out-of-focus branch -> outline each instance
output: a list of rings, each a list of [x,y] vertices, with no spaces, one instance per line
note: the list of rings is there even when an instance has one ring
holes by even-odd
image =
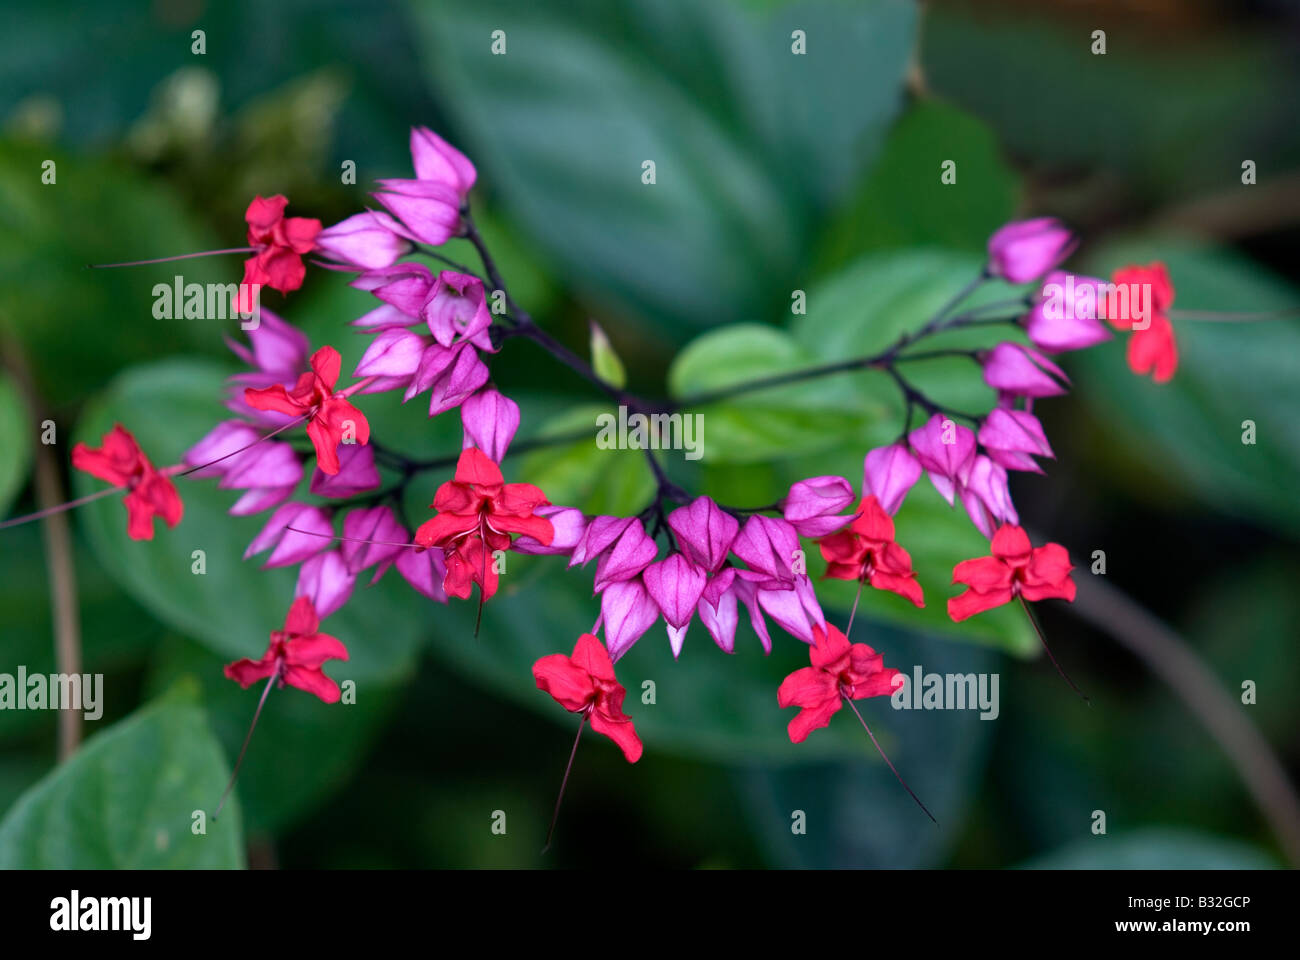
[[[47,569],[51,584],[51,608],[54,630],[56,670],[62,674],[80,674],[82,665],[80,624],[75,569],[67,513],[55,512],[44,518],[42,524]],[[58,506],[65,501],[58,462],[51,447],[38,441],[34,445],[34,490],[38,507],[43,510]],[[40,431],[42,404],[21,346],[13,337],[6,335],[1,343],[4,358],[35,421],[33,433]],[[82,712],[75,709],[58,710],[58,756],[60,761],[66,760],[76,751],[82,739]]]
[[[1142,659],[1158,677],[1168,684],[1225,751],[1273,831],[1290,864],[1300,866],[1300,800],[1276,754],[1246,714],[1193,649],[1169,626],[1101,577],[1079,577],[1076,601],[1067,608]]]

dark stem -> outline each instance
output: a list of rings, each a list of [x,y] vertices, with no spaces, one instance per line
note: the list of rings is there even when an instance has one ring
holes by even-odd
[[[272,686],[280,676],[278,666],[276,672],[269,677],[258,704],[247,734],[242,746],[230,780],[213,815],[213,822],[216,822],[230,793],[233,788],[257,723]]]
[[[581,717],[580,723],[565,770],[544,846],[542,851],[543,855],[549,850],[560,810],[576,755],[576,753],[587,717],[585,710]]]
[[[854,712],[878,752],[898,781],[927,816],[937,825],[938,821],[901,776],[888,757],[880,746],[856,705],[841,685],[841,694],[844,700]]]
[[[1018,598],[1046,653],[1059,674],[1076,693],[1091,707],[1091,701],[1065,672],[1060,665],[1049,648],[1038,620],[1023,596],[1018,594]]]

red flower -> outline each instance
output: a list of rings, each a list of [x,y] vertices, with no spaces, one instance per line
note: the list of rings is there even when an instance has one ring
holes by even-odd
[[[550,545],[554,528],[549,520],[534,515],[535,509],[550,504],[544,493],[536,486],[524,483],[505,484],[499,466],[476,447],[464,449],[460,456],[454,478],[439,487],[432,505],[439,513],[416,529],[415,542],[424,547],[440,547],[444,549],[447,571],[443,586],[448,594],[464,599],[470,595],[472,583],[478,583],[484,599],[490,598],[497,590],[497,577],[489,553],[510,548],[511,534],[527,535],[543,545]]]
[[[1149,325],[1144,329],[1134,329],[1127,347],[1127,358],[1130,368],[1139,375],[1151,373],[1155,382],[1162,383],[1171,379],[1177,368],[1178,354],[1172,325],[1166,315],[1174,299],[1174,290],[1165,265],[1161,262],[1154,262],[1146,267],[1134,265],[1121,268],[1113,274],[1112,281],[1117,287],[1126,286],[1129,292],[1128,300],[1131,314],[1137,285],[1150,285],[1150,310]],[[1112,325],[1121,330],[1133,329],[1133,316],[1108,318]]]
[[[924,607],[923,592],[911,568],[911,558],[906,550],[894,542],[895,530],[892,518],[885,512],[874,495],[867,495],[860,503],[857,517],[847,529],[824,537],[817,541],[824,559],[829,562],[825,577],[870,582],[873,587],[894,592],[910,600],[918,607]]]
[[[814,626],[814,645],[809,648],[812,666],[798,669],[785,678],[778,691],[779,707],[800,706],[802,711],[789,722],[788,730],[791,742],[800,743],[814,730],[827,726],[831,718],[841,707],[843,698],[858,699],[893,694],[893,677],[900,675],[897,669],[883,667],[883,657],[864,643],[851,643],[837,628],[827,623],[825,632]]]
[[[953,583],[964,583],[969,587],[962,595],[948,599],[948,612],[953,621],[961,621],[979,613],[1006,603],[1019,595],[1030,601],[1057,598],[1073,601],[1077,589],[1069,574],[1072,569],[1066,549],[1055,542],[1033,549],[1025,532],[1020,526],[1002,525],[994,535],[991,545],[992,555],[963,561],[954,568]]]
[[[245,688],[257,681],[275,675],[280,686],[287,684],[317,696],[326,703],[337,703],[342,695],[337,683],[324,674],[321,668],[325,661],[331,659],[348,660],[348,653],[341,641],[330,635],[319,633],[319,618],[309,597],[301,596],[295,600],[287,616],[284,629],[272,632],[268,649],[261,660],[255,661],[245,658],[225,666],[224,674]]]
[[[301,256],[316,248],[316,238],[322,228],[321,221],[313,218],[284,218],[283,213],[288,201],[282,194],[267,198],[255,197],[248,207],[245,217],[248,224],[248,244],[259,249],[255,256],[245,261],[244,285],[240,292],[238,309],[245,313],[251,311],[251,291],[246,293],[247,285],[256,283],[285,293],[299,288],[306,274]]]
[[[622,706],[626,690],[616,679],[612,663],[604,645],[592,634],[583,634],[576,643],[572,657],[561,654],[554,654],[540,658],[533,666],[533,672],[538,688],[548,693],[568,711],[585,714],[595,732],[608,736],[621,748],[628,762],[636,762],[641,756],[643,748],[629,716],[623,713]]]
[[[369,426],[365,416],[346,399],[344,393],[335,393],[333,389],[341,371],[341,356],[333,347],[325,346],[316,351],[310,359],[312,371],[301,374],[293,389],[288,392],[281,383],[262,389],[247,388],[245,392],[245,401],[255,409],[275,411],[297,417],[310,417],[306,430],[315,448],[318,465],[325,474],[336,475],[339,471],[337,448],[347,434],[352,442],[367,444],[369,437]]]
[[[118,423],[103,437],[101,449],[91,448],[82,443],[75,444],[71,465],[115,486],[130,489],[124,501],[128,514],[128,536],[135,540],[152,540],[154,532],[153,516],[161,516],[169,527],[175,527],[183,516],[183,504],[175,487],[167,476],[156,469],[144,454],[133,436]]]

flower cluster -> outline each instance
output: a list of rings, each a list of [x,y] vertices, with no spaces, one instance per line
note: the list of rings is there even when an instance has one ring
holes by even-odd
[[[545,491],[528,481],[506,483],[502,468],[521,423],[521,408],[492,383],[490,364],[508,337],[523,333],[620,402],[625,399],[514,307],[471,220],[469,196],[477,177],[470,159],[427,128],[415,128],[410,141],[414,178],[380,180],[373,197],[384,210],[365,210],[323,230],[318,220],[285,216],[286,197],[255,198],[249,206],[245,287],[269,286],[285,294],[303,285],[308,254],[378,301],[350,325],[371,338],[347,386],[340,389],[342,356],[329,344],[314,350],[304,334],[264,308],[246,343],[228,342],[247,369],[230,378],[226,405],[232,414],[186,451],[181,464],[157,470],[125,429],[116,425],[97,450],[78,444],[72,464],[124,492],[130,538],[150,539],[155,515],[174,527],[183,514],[173,477],[216,478],[220,488],[238,492],[231,515],[269,514],[244,556],[265,555],[264,568],[299,567],[289,618],[260,659],[232,662],[225,674],[245,687],[259,680],[296,687],[333,704],[340,688],[321,668],[327,660],[348,660],[344,643],[319,631],[320,621],[346,604],[363,574],[374,584],[393,567],[412,588],[435,602],[470,598],[477,583],[480,605],[498,592],[504,552],[567,557],[569,569],[590,567],[598,614],[572,651],[543,657],[532,666],[538,687],[613,742],[632,763],[643,753],[614,665],[661,619],[675,659],[696,616],[719,649],[734,653],[742,605],[766,653],[772,651],[771,623],[807,646],[811,664],[790,674],[776,692],[777,706],[801,708],[789,725],[790,740],[800,742],[848,703],[866,726],[853,701],[889,694],[904,678],[867,644],[851,642],[824,614],[807,570],[803,539],[817,545],[828,578],[855,581],[924,607],[925,595],[894,519],[922,475],[990,541],[990,555],[958,562],[951,579],[966,590],[946,602],[954,622],[1007,603],[1075,598],[1069,556],[1059,543],[1032,547],[1012,500],[1010,474],[1041,472],[1054,453],[1034,404],[1066,393],[1071,382],[1053,356],[1107,342],[1112,330],[1129,331],[1128,362],[1135,372],[1166,382],[1178,366],[1170,313],[1174,292],[1163,264],[1121,268],[1108,283],[1061,270],[1077,241],[1058,220],[1042,218],[1008,224],[990,237],[986,267],[968,291],[991,279],[1029,287],[1006,322],[1014,336],[966,353],[996,396],[991,409],[976,415],[948,410],[921,394],[897,368],[922,337],[990,319],[977,311],[954,313],[962,297],[883,353],[852,362],[862,371],[887,370],[901,389],[907,410],[897,440],[865,452],[860,490],[843,477],[823,475],[800,480],[774,506],[736,508],[677,488],[647,450],[658,487],[648,507],[633,516],[597,515],[550,502]],[[462,449],[452,457],[422,462],[385,447],[352,397],[401,390],[403,402],[427,393],[429,417],[460,411]],[[454,466],[454,474],[435,489],[432,517],[411,529],[402,496],[424,472]],[[483,277],[433,251],[454,237],[466,237],[479,252]],[[439,259],[453,268],[436,270],[414,257]]]

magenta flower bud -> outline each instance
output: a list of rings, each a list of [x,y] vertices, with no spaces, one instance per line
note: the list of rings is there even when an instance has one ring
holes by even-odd
[[[595,593],[600,593],[611,583],[635,578],[657,557],[658,549],[653,539],[648,536],[641,521],[634,518],[607,549],[600,554],[595,573],[593,588]]]
[[[265,384],[295,380],[300,372],[307,368],[307,360],[311,350],[309,337],[266,309],[261,307],[258,327],[248,331],[250,348],[228,339],[226,344],[243,361],[253,367],[260,373],[274,377]]]
[[[1113,336],[1099,318],[1102,313],[1100,292],[1104,281],[1056,271],[1048,275],[1026,320],[1026,331],[1030,339],[1039,349],[1050,352],[1059,352],[1086,348],[1109,339]]]
[[[480,359],[474,347],[468,343],[460,343],[449,349],[436,344],[428,346],[421,357],[420,364],[405,394],[407,400],[427,389],[431,391],[429,415],[431,417],[458,406],[489,380],[489,369]]]
[[[1070,231],[1056,218],[1037,218],[1008,223],[993,233],[988,242],[989,270],[992,275],[1000,277],[1013,284],[1026,283],[1039,277],[1061,264],[1074,249],[1074,240]]]
[[[345,499],[379,487],[381,479],[374,461],[374,449],[370,444],[344,443],[337,447],[339,470],[335,475],[325,474],[318,466],[314,471],[309,489],[316,496],[335,499]]]
[[[418,322],[418,318],[406,314],[389,304],[383,304],[355,319],[350,324],[363,332],[371,333],[391,329],[410,327]]]
[[[576,508],[553,505],[534,508],[533,514],[551,521],[553,536],[550,544],[544,545],[534,538],[527,535],[517,537],[510,549],[519,553],[534,555],[570,555],[585,534],[587,522],[583,513]]]
[[[416,322],[435,282],[430,270],[421,263],[401,262],[384,268],[372,270],[361,274],[350,283],[354,288],[371,292],[379,299],[399,311],[405,318],[404,325],[410,325]]]
[[[978,433],[978,441],[994,462],[1007,469],[1042,472],[1034,460],[1034,455],[1055,458],[1040,422],[1033,414],[1024,411],[995,407],[989,414]]]
[[[188,467],[195,467],[201,464],[210,464],[190,475],[197,478],[222,477],[231,470],[237,460],[241,459],[245,453],[254,450],[261,434],[253,427],[241,420],[227,420],[221,422],[184,454],[182,462]]]
[[[756,514],[748,519],[737,536],[732,546],[732,552],[747,564],[750,572],[759,575],[761,586],[781,589],[788,588],[795,578],[793,569],[797,554],[800,550],[799,539],[794,527],[783,519],[771,518]]]
[[[461,198],[454,189],[443,184],[420,180],[398,179],[380,179],[382,189],[374,193],[375,198],[395,216],[414,239],[433,246],[442,245],[459,230]]]
[[[357,268],[370,269],[388,267],[411,250],[413,245],[402,235],[406,232],[394,219],[380,212],[368,211],[352,216],[320,232],[316,238],[316,246],[331,260]]]
[[[669,628],[670,643],[675,659],[680,653],[686,630],[694,613],[707,582],[707,575],[704,569],[694,563],[681,553],[675,553],[663,560],[648,566],[642,574],[642,580],[648,592],[660,609]]]
[[[410,536],[394,515],[390,507],[381,505],[349,511],[344,520],[343,536],[349,539],[342,540],[339,549],[350,573],[357,574],[369,567],[390,562],[405,548],[399,544],[410,541]],[[369,543],[361,541],[389,541],[385,543]]]
[[[334,534],[332,525],[328,517],[321,509],[297,502],[290,502],[277,509],[245,551],[244,560],[273,547],[271,555],[263,565],[264,569],[297,564],[329,547]],[[287,530],[287,526],[294,526],[296,530]]]
[[[472,395],[462,403],[460,410],[464,432],[462,448],[477,447],[498,464],[503,460],[520,423],[520,411],[517,404],[493,388],[489,387]]]
[[[799,535],[811,538],[820,538],[840,528],[850,521],[853,517],[838,515],[854,501],[854,492],[848,480],[837,476],[819,476],[797,482],[791,486],[786,498],[778,504],[786,521],[792,524]]]
[[[314,555],[302,564],[295,589],[295,597],[310,596],[318,617],[327,617],[343,606],[351,596],[357,576],[349,571],[339,551],[332,550]]]
[[[594,629],[599,629],[603,623],[606,646],[612,661],[617,661],[658,619],[660,611],[639,578],[611,583],[603,593],[601,601],[601,614]]]
[[[735,635],[738,624],[738,594],[732,587],[737,571],[732,567],[726,567],[708,580],[697,608],[702,622],[720,649],[728,653],[734,653]]]
[[[445,604],[449,601],[443,585],[446,575],[446,570],[443,551],[435,549],[427,550],[418,550],[414,548],[404,548],[397,554],[395,565],[401,575],[416,591],[437,602]]]
[[[921,464],[902,442],[874,449],[864,457],[863,495],[874,495],[884,510],[891,515],[897,512],[911,487],[915,485],[922,472]]]
[[[968,484],[960,490],[963,505],[975,526],[990,540],[998,527],[1004,523],[1019,524],[1019,519],[1010,495],[1006,470],[988,457],[982,455],[977,457],[971,469]]]
[[[483,285],[479,278],[444,269],[431,287],[420,312],[435,340],[444,347],[451,347],[457,339],[471,341],[480,349],[494,353],[488,330],[492,322],[492,316],[487,304]]]
[[[427,127],[411,128],[410,147],[416,177],[422,181],[431,181],[451,188],[463,201],[476,181],[476,170],[469,159]]]
[[[758,601],[763,611],[788,633],[806,643],[814,643],[814,627],[824,628],[825,621],[810,581],[806,576],[798,579],[792,589],[781,590],[757,589]]]
[[[1037,351],[1009,341],[998,345],[984,357],[984,378],[986,383],[995,389],[1016,395],[1032,397],[1041,397],[1061,395],[1067,392],[1068,378],[1063,371],[1045,356]]]
[[[975,456],[975,435],[969,428],[959,425],[941,413],[936,413],[923,426],[912,431],[908,436],[909,444],[921,467],[927,471],[934,486],[949,504],[953,504],[956,486],[965,484]]]
[[[378,376],[391,380],[409,380],[419,368],[425,350],[431,345],[428,338],[404,329],[390,329],[379,332],[367,349],[353,372],[353,376],[359,378]]]
[[[591,520],[571,555],[569,567],[582,566],[604,553],[609,547],[613,545],[624,532],[634,522],[631,517],[596,516]]]
[[[739,529],[739,522],[706,496],[700,496],[690,504],[674,510],[667,518],[668,525],[676,535],[680,547],[691,560],[708,572],[716,572],[723,564]]]
[[[228,460],[231,466],[217,486],[223,489],[241,489],[246,491],[231,507],[228,512],[235,516],[249,515],[277,506],[289,498],[301,480],[303,473],[302,461],[289,444],[266,441],[262,441]]]

